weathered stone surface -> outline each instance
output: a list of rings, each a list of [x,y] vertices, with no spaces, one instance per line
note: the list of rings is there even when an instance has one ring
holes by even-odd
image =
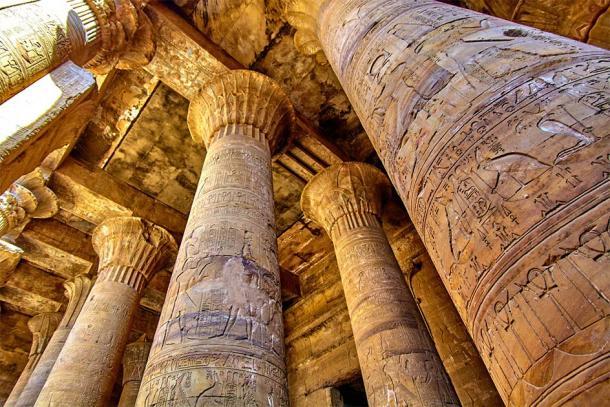
[[[122,381],[123,387],[118,407],[133,407],[135,404],[151,346],[151,342],[147,341],[144,334],[138,341],[131,343],[126,346],[123,358],[123,377]]]
[[[84,304],[93,283],[91,279],[84,275],[79,275],[64,283],[65,294],[68,299],[68,304],[65,312],[57,328],[51,337],[46,348],[40,357],[38,363],[33,370],[15,405],[19,407],[28,407],[34,405],[51,371]]]
[[[9,407],[14,407],[29,379],[32,373],[40,361],[41,357],[61,319],[61,314],[57,313],[44,313],[35,316],[28,321],[28,326],[33,336],[33,340],[27,364],[21,374],[17,382],[13,388],[4,406]]]
[[[598,339],[607,334],[608,294],[607,262],[610,204],[607,177],[610,168],[607,106],[602,102],[608,90],[608,52],[526,27],[430,1],[330,1],[322,8],[318,21],[319,37],[329,60],[359,115],[482,356],[505,402],[512,405],[553,404],[608,394],[609,389],[602,381],[608,371],[608,342]]]
[[[110,396],[128,338],[130,327],[143,289],[154,273],[171,261],[176,245],[170,234],[163,229],[139,218],[119,217],[104,221],[96,229],[93,236],[93,245],[100,258],[98,277],[66,341],[36,402],[36,406],[66,405],[79,406],[105,406]]]
[[[12,273],[13,273],[23,254],[23,250],[20,248],[10,243],[0,239],[0,287],[4,286]]]
[[[211,82],[191,104],[189,115],[189,126],[194,140],[206,144],[208,149],[199,185],[178,257],[136,405],[181,404],[288,405],[288,401],[284,354],[279,272],[277,261],[271,176],[271,153],[284,147],[294,121],[294,113],[286,96],[277,85],[263,75],[245,71],[234,71]]]
[[[610,0],[583,0],[579,1],[565,0],[460,0],[468,7],[477,11],[487,13],[508,20],[538,28],[544,31],[550,32],[606,48],[610,48],[610,36],[608,36],[608,19],[610,15]]]
[[[333,241],[346,299],[368,400],[370,406],[402,405],[426,406],[456,405],[458,401],[447,378],[414,300],[409,291],[380,223],[382,205],[390,191],[390,184],[384,174],[372,166],[360,163],[346,163],[332,166],[312,179],[304,189],[301,204],[305,214],[323,226]]]

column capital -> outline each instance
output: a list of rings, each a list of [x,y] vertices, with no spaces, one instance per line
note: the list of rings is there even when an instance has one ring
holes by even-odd
[[[0,239],[0,287],[4,286],[9,278],[16,268],[23,254],[23,250],[16,246],[10,243]]]
[[[373,166],[365,163],[347,162],[330,166],[311,179],[304,189],[301,198],[301,208],[306,216],[324,227],[328,234],[333,238],[333,229],[339,220],[344,218],[347,222],[346,227],[351,228],[366,225],[368,221],[380,218],[383,204],[389,196],[391,189],[391,185],[385,174]]]
[[[63,327],[70,328],[73,326],[92,287],[94,282],[94,280],[84,274],[80,274],[69,280],[68,280],[63,284],[65,291],[64,293],[68,300],[68,304],[60,325]]]
[[[46,346],[52,335],[57,328],[63,315],[57,312],[52,312],[50,313],[41,313],[29,319],[27,325],[33,336],[33,341],[29,356],[31,357],[35,355],[42,354]]]
[[[72,56],[78,60],[87,61],[84,66],[95,73],[104,74],[116,67],[120,69],[130,69],[148,64],[153,57],[156,50],[154,31],[150,20],[143,10],[149,0],[67,0],[73,11],[78,15],[85,31],[86,40],[87,44],[96,43],[94,55]],[[97,25],[89,23],[93,19],[97,20]],[[87,54],[87,48],[82,49]]]
[[[294,43],[297,50],[304,55],[316,56],[319,62],[327,63],[317,33],[317,18],[322,4],[325,0],[287,0],[284,11],[286,19],[296,30],[294,37]]]
[[[289,98],[277,83],[265,75],[253,71],[243,70],[234,70],[217,77],[208,83],[197,97],[192,100],[189,108],[188,123],[193,139],[208,146],[219,137],[223,137],[231,127],[242,127],[245,134],[259,140],[266,140],[272,153],[276,152],[287,145],[295,122],[295,113]]]
[[[56,196],[51,189],[46,186],[48,178],[40,167],[21,177],[11,185],[9,189],[0,196],[0,236],[7,234],[24,225],[28,218],[50,218],[58,212],[58,201]]]
[[[177,246],[173,237],[164,229],[146,220],[135,217],[117,217],[108,219],[97,226],[92,235],[92,241],[94,249],[100,258],[99,271],[97,282],[106,281],[113,281],[126,284],[140,292],[146,282],[159,270],[175,258]]]

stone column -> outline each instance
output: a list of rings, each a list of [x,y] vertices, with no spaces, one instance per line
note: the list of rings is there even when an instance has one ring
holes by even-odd
[[[133,407],[135,404],[146,364],[152,343],[147,341],[144,335],[138,341],[128,344],[123,355],[123,387],[118,406],[121,407]]]
[[[430,333],[442,362],[463,407],[500,407],[504,405],[479,353],[465,327],[428,255],[424,254],[418,257],[415,263],[411,266],[407,276],[407,281]]]
[[[79,407],[106,406],[118,373],[133,317],[137,309],[143,288],[155,272],[163,268],[172,258],[176,249],[174,239],[165,230],[142,219],[131,217],[118,217],[105,220],[93,231],[92,242],[100,261],[97,279],[36,402],[35,406],[70,406]]]
[[[277,254],[271,169],[271,155],[286,144],[295,117],[290,102],[278,85],[263,75],[249,71],[232,71],[213,80],[191,104],[189,111],[189,126],[194,139],[207,145],[207,155],[154,340],[136,406],[171,405],[211,405],[218,404],[287,406],[287,382],[284,358],[282,312]]]
[[[31,1],[10,0],[0,3],[0,104],[66,60],[71,59],[99,73],[108,72],[112,67],[127,68],[132,66],[145,64],[151,59],[155,49],[150,22],[142,10],[145,0],[35,0]]]
[[[446,406],[459,404],[451,386],[446,378],[444,370],[387,239],[380,222],[382,204],[390,193],[390,183],[382,172],[367,164],[359,163],[345,163],[332,166],[315,176],[304,188],[301,200],[301,206],[305,215],[323,226],[333,242],[342,282],[368,400],[370,406],[406,405],[413,406]]]
[[[430,0],[328,0],[315,14],[318,39],[373,143],[505,402],[516,405],[557,405],[568,401],[578,404],[603,404],[605,395],[599,388],[610,369],[609,342],[604,339],[610,310],[608,284],[610,186],[608,90],[610,65],[609,52],[534,29]]]
[[[33,337],[32,345],[27,363],[19,378],[4,405],[6,407],[14,407],[30,377],[39,362],[42,355],[53,333],[57,327],[60,321],[61,313],[42,313],[31,318],[28,322],[28,327],[32,333]]]
[[[67,308],[59,325],[53,334],[35,369],[33,370],[27,383],[16,402],[16,406],[21,407],[30,407],[34,405],[53,367],[84,304],[93,283],[91,279],[84,275],[79,275],[64,283],[65,294],[68,299],[68,303]]]

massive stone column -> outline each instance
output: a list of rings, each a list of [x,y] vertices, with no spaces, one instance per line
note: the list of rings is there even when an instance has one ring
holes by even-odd
[[[569,402],[590,404],[603,403],[610,390],[603,383],[610,370],[608,331],[608,272],[610,196],[609,120],[610,55],[606,51],[550,34],[430,0],[328,0],[316,15],[318,39],[360,118],[474,340],[505,402],[514,405],[551,405]]]
[[[34,405],[54,365],[83,306],[92,286],[92,280],[88,277],[84,275],[79,275],[64,283],[65,294],[68,299],[68,303],[67,308],[59,325],[53,334],[47,346],[38,363],[32,372],[27,383],[16,402],[16,406],[21,407],[30,407]]]
[[[305,215],[323,226],[333,241],[368,400],[370,406],[406,405],[413,406],[446,406],[459,404],[423,322],[416,304],[409,290],[380,223],[382,205],[390,192],[390,184],[385,175],[374,167],[364,163],[345,163],[331,166],[313,178],[304,188],[301,200],[301,206]]]
[[[294,119],[292,106],[280,87],[264,75],[249,71],[232,71],[213,80],[191,103],[189,111],[189,126],[194,139],[207,145],[206,159],[156,333],[136,405],[141,406],[170,405],[248,405],[287,406],[287,382],[284,358],[283,329],[279,274],[278,270],[271,169],[271,155],[286,144]]]
[[[4,101],[62,63],[70,59],[100,73],[108,72],[114,65],[123,68],[146,64],[154,55],[154,44],[150,22],[142,10],[145,0],[35,0],[31,1],[9,0],[0,3],[0,104]]]
[[[118,406],[121,407],[133,407],[135,404],[146,364],[151,347],[151,343],[143,336],[138,341],[128,344],[123,355],[123,387]]]
[[[14,407],[30,377],[39,362],[42,355],[49,341],[60,321],[61,313],[42,313],[31,318],[28,322],[28,327],[32,333],[33,337],[32,345],[27,363],[19,378],[4,405],[6,407]]]
[[[99,271],[97,279],[36,402],[35,406],[70,406],[79,407],[106,406],[120,367],[133,317],[137,309],[142,291],[155,272],[164,267],[173,257],[176,249],[174,240],[167,231],[140,218],[128,217],[118,217],[105,220],[93,232],[92,243],[100,259]]]

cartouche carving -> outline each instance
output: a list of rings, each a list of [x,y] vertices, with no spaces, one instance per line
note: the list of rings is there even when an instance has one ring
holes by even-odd
[[[7,407],[14,407],[30,377],[33,371],[36,367],[53,333],[59,324],[61,317],[61,313],[42,313],[31,318],[28,322],[28,326],[33,336],[32,346],[29,353],[28,362],[26,366],[22,372],[9,397],[4,405]]]
[[[301,206],[305,215],[323,226],[333,241],[338,264],[369,404],[373,406],[401,405],[418,406],[458,406],[459,402],[445,374],[443,367],[392,251],[380,223],[382,205],[390,193],[390,183],[383,173],[371,165],[360,163],[345,163],[334,165],[315,176],[306,186],[301,197]]]
[[[607,262],[610,245],[606,243],[610,203],[610,156],[608,97],[610,90],[610,55],[604,50],[467,10],[428,0],[329,0],[323,5],[318,18],[319,37],[328,58],[407,209],[505,402],[511,405],[560,405],[569,393],[573,404],[602,393],[602,380],[608,372],[607,359],[610,344],[598,336],[607,331],[609,311]]]
[[[151,346],[151,341],[150,343],[144,335],[136,341],[127,345],[123,357],[123,379],[122,381],[123,387],[118,407],[133,407],[135,404]]]
[[[93,245],[100,259],[98,276],[37,400],[35,406],[67,405],[83,407],[88,406],[103,406],[107,404],[119,369],[131,326],[144,286],[154,274],[173,260],[176,248],[173,237],[165,230],[141,218],[129,217],[118,217],[105,220],[94,230],[92,238]]]
[[[13,183],[9,189],[0,196],[0,236],[17,233],[22,229],[30,218],[50,218],[58,212],[58,205],[57,198],[51,189],[46,186],[48,178],[40,167],[23,176]]]
[[[46,348],[34,370],[33,370],[27,383],[20,395],[16,403],[16,407],[29,407],[34,405],[57,359],[78,316],[91,289],[93,282],[90,278],[85,275],[79,275],[64,283],[65,295],[68,299],[67,307],[59,325],[53,334]]]
[[[191,103],[189,110],[189,125],[193,138],[200,143],[206,142],[207,152],[199,184],[174,270],[138,397],[136,406],[175,405],[211,405],[215,404],[288,406],[279,273],[277,255],[271,168],[271,153],[283,148],[289,137],[294,119],[293,109],[287,97],[271,79],[252,71],[233,71],[215,78]]]

